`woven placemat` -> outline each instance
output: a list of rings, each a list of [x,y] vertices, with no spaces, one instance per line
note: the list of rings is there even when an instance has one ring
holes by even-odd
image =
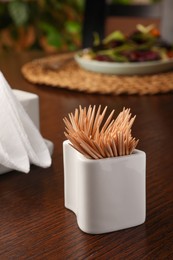
[[[76,90],[91,93],[109,94],[111,93],[115,95],[124,94],[136,94],[140,95],[151,94],[164,93],[168,92],[173,91],[173,72],[169,72],[152,75],[138,76],[125,76],[109,75],[97,73],[86,71],[78,66],[74,60],[73,57],[74,54],[60,54],[34,60],[24,65],[21,70],[24,77],[30,82],[36,84],[40,84],[54,87],[63,88],[67,88],[71,90]]]

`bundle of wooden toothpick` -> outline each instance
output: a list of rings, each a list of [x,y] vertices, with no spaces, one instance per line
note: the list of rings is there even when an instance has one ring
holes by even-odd
[[[95,159],[100,159],[108,157],[114,157],[119,156],[128,155],[132,153],[136,147],[139,141],[132,137],[131,132],[131,128],[134,122],[136,116],[132,117],[129,109],[123,108],[122,112],[120,112],[116,119],[113,119],[114,109],[105,120],[105,117],[107,106],[101,113],[101,105],[96,110],[96,106],[89,106],[88,108],[79,106],[79,109],[75,109],[74,115],[73,113],[68,114],[69,118],[64,117],[65,128],[66,130],[65,135],[70,142],[73,147],[81,153],[88,158]]]

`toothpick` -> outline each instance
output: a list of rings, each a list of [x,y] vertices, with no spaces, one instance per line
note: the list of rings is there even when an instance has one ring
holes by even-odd
[[[104,132],[109,124],[115,111],[114,109],[110,114],[102,128],[101,132]]]
[[[101,104],[98,108],[96,113],[96,106],[92,107],[91,104],[88,108],[79,106],[79,108],[74,110],[76,111],[73,113],[68,113],[69,119],[65,118],[63,119],[65,126],[65,132],[64,133],[66,137],[70,141],[72,146],[81,153],[88,158],[95,159],[99,159],[107,157],[113,157],[126,155],[131,154],[136,147],[139,141],[132,137],[131,132],[131,128],[135,120],[136,116],[132,117],[130,110],[124,108],[119,114],[116,119],[117,120],[112,119],[114,112],[114,110],[110,113],[102,127],[101,126],[107,110],[106,106],[101,114]]]

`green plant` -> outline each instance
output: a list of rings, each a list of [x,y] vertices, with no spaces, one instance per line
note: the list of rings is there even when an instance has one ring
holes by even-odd
[[[83,8],[84,0],[15,0],[0,3],[0,17],[1,21],[0,28],[0,50],[7,50],[12,49],[17,51],[29,49],[43,49],[48,52],[63,50],[74,50],[80,47],[81,38],[81,29]]]
[[[78,49],[81,45],[81,37],[82,21],[84,5],[85,0],[10,0],[0,1],[0,50],[16,50],[16,51],[32,49],[42,49],[48,52],[72,50]],[[131,3],[135,0],[112,0],[113,3],[126,4]],[[152,3],[160,0],[150,0]]]

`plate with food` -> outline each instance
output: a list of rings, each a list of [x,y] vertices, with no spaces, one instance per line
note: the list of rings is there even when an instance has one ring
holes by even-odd
[[[115,31],[102,40],[101,41],[97,34],[94,34],[94,39],[93,46],[90,48],[84,49],[75,54],[75,59],[79,66],[89,71],[101,73],[123,75],[134,75],[151,74],[163,72],[173,69],[173,45],[167,43],[161,38],[159,30],[153,25],[150,25],[146,27],[142,25],[137,25],[136,30],[131,34],[127,36],[120,31]]]

